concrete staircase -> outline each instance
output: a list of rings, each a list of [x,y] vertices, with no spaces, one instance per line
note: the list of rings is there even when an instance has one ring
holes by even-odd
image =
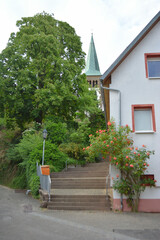
[[[106,178],[109,172],[109,167],[107,162],[101,162],[99,163],[92,163],[88,164],[84,167],[79,166],[74,168],[70,168],[69,167],[67,171],[63,171],[59,173],[51,173],[51,201],[47,205],[47,209],[58,210],[101,210],[105,211],[110,210],[110,200],[107,195],[106,186]]]

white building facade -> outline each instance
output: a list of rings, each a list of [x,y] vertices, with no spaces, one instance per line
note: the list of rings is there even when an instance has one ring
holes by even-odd
[[[152,212],[160,212],[160,11],[116,60],[106,72],[102,75],[101,80],[104,86],[111,89],[103,91],[109,92],[105,94],[106,106],[108,114],[107,119],[113,117],[117,125],[119,124],[124,125],[128,124],[131,128],[133,132],[134,146],[138,147],[142,147],[142,145],[146,145],[149,150],[155,150],[155,155],[152,155],[148,161],[149,165],[146,174],[152,175],[157,182],[155,188],[146,187],[146,190],[141,194],[139,206],[139,211]],[[113,191],[113,209],[120,209],[120,195],[115,191]],[[115,168],[111,167],[110,172],[111,178],[116,176],[116,172]],[[127,210],[127,207],[124,200],[124,210]]]

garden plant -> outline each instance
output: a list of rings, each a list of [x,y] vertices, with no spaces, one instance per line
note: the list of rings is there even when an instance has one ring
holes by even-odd
[[[109,157],[110,164],[115,166],[119,171],[119,175],[118,173],[114,179],[113,177],[113,188],[119,192],[127,197],[127,204],[131,207],[132,211],[138,211],[138,205],[140,197],[141,192],[143,192],[147,186],[151,187],[155,186],[156,180],[145,177],[146,172],[149,165],[147,161],[154,152],[147,149],[145,145],[139,148],[133,146],[134,142],[132,137],[132,133],[130,128],[128,125],[124,126],[120,126],[116,127],[114,121],[108,121],[108,130],[102,130],[96,131],[96,135],[89,134],[90,140],[90,145],[82,150],[89,152],[89,158],[91,159],[97,157],[101,153],[103,158]]]

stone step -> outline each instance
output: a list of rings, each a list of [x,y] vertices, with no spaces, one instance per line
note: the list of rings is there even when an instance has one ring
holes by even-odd
[[[103,168],[98,168],[96,171],[95,168],[91,168],[85,169],[84,170],[75,168],[76,169],[72,168],[74,169],[70,168],[66,169],[68,170],[63,170],[63,172],[70,172],[68,173],[74,172],[72,173],[79,172],[79,173],[86,172],[96,172],[94,173],[99,172],[106,172],[109,170],[107,168],[101,167]]]
[[[105,167],[97,168],[92,167],[94,168],[89,167],[91,168],[68,168],[67,170],[65,169],[62,171],[58,173],[76,173],[80,172],[78,173],[89,172],[96,172],[94,173],[99,172],[107,172],[108,170],[109,169]]]
[[[55,206],[49,203],[47,207],[48,209],[53,210],[72,210],[77,211],[82,210],[82,211],[86,210],[101,211],[110,211],[110,206],[105,206],[107,207],[103,206],[64,206],[66,205],[62,206]]]
[[[101,182],[96,181],[98,182],[91,182],[93,181],[88,182],[84,183],[86,182],[82,182],[70,181],[66,182],[62,181],[54,182],[53,180],[52,185],[53,186],[59,186],[57,185],[64,186],[62,185],[67,186],[71,186],[69,185],[75,186],[80,185],[78,186],[82,185],[83,187],[83,185],[87,186],[100,185],[98,186],[102,185],[105,186],[106,182],[105,184],[105,181]]]
[[[101,189],[106,188],[106,179],[98,179],[100,180],[96,179],[97,180],[87,179],[88,180],[81,179],[75,180],[77,179],[66,179],[66,181],[61,179],[62,180],[58,179],[53,179],[51,183],[51,188],[65,188],[63,189],[70,188],[83,188],[81,189],[88,188],[88,189],[92,188],[90,189],[103,188]]]
[[[110,199],[106,199],[106,178],[109,172],[108,162],[102,162],[100,163],[90,163],[83,167],[79,166],[75,167],[69,167],[67,171],[65,169],[61,172],[57,173],[51,173],[51,190],[50,203],[46,197],[46,200],[48,205],[47,208],[53,210],[87,210],[110,211]]]
[[[70,164],[69,167],[73,168],[71,167],[80,168],[95,167],[108,166],[109,165],[109,161],[102,161],[100,162],[95,163],[97,162],[90,163],[86,163],[84,166],[78,165],[74,166],[74,165],[71,166]]]
[[[85,171],[87,172],[60,172],[56,173],[58,172],[51,173],[51,178],[80,178],[89,177],[87,178],[92,177],[101,177],[105,176],[104,177],[108,175],[108,171],[99,172],[95,172],[91,171],[92,172]]]
[[[90,167],[95,166],[93,167],[98,166],[107,166],[109,163],[109,161],[101,161],[103,162],[94,163],[96,162],[90,163],[85,163],[87,164],[83,167]]]
[[[89,167],[69,167],[66,171],[66,169],[63,170],[68,172],[72,171],[75,172],[73,171],[77,172],[76,171],[84,172],[82,171],[94,171],[94,172],[106,169],[107,171],[107,167],[108,166],[104,165],[99,167],[97,166],[93,167],[95,166]]]
[[[100,177],[71,177],[69,176],[65,178],[61,177],[55,178],[51,178],[52,181],[59,181],[60,180],[65,181],[70,180],[70,179],[79,181],[86,180],[94,180],[92,181],[97,180],[106,180],[106,176]]]
[[[84,202],[82,203],[87,202],[92,203],[96,202],[97,204],[97,202],[102,203],[100,202],[105,203],[106,201],[106,196],[101,195],[97,196],[99,195],[68,195],[70,196],[64,195],[51,195],[51,201],[54,202],[73,202],[71,203],[78,202]]]
[[[55,182],[85,182],[83,183],[90,182],[105,182],[106,178],[107,177],[91,177],[89,178],[85,177],[83,178],[64,178],[66,179],[62,178],[53,178],[51,179]]]
[[[98,204],[99,208],[101,205],[101,207],[105,207],[107,206],[107,202],[98,202],[100,201],[96,202],[77,202],[79,201],[75,202],[68,202],[64,201],[66,202],[51,202],[50,205],[62,207],[60,206],[82,206],[80,207],[85,206],[97,206]]]
[[[75,196],[79,195],[83,196],[87,195],[88,197],[88,195],[92,196],[93,195],[102,196],[106,196],[106,189],[51,189],[51,195],[59,195],[61,196],[66,195],[66,196],[73,195]]]
[[[97,194],[98,195],[92,195],[95,193],[93,191],[91,196],[91,194],[89,194],[87,196],[88,191],[84,193],[86,194],[84,195],[78,195],[79,191],[78,191],[76,195],[73,195],[74,192],[70,192],[70,195],[62,194],[61,195],[56,192],[53,194],[51,193],[50,197],[50,201],[53,202],[73,202],[71,203],[78,202],[84,202],[88,203],[97,202],[101,203],[102,202],[104,203],[110,199],[110,196],[106,197],[106,192],[99,192],[99,190],[95,190],[97,191]],[[48,201],[48,195],[46,195],[45,201]],[[102,194],[100,195],[99,196],[98,194]]]
[[[83,199],[81,200],[87,199],[92,200],[97,199],[95,200],[100,199],[105,200],[106,198],[106,196],[104,195],[86,195],[88,194],[84,195],[70,195],[72,194],[68,195],[65,195],[51,194],[51,198],[55,199],[59,198],[57,199],[65,199],[63,198],[69,199],[73,199],[71,200],[76,199]]]
[[[51,189],[105,189],[105,185],[65,185],[67,186],[61,185],[51,185]]]

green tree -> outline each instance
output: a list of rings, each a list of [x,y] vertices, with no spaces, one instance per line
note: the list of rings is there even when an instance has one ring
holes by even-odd
[[[93,92],[88,90],[88,86],[85,74],[82,74],[85,64],[85,54],[82,50],[82,44],[74,29],[68,23],[56,20],[52,15],[44,12],[31,17],[26,17],[16,22],[19,29],[16,33],[11,33],[7,46],[0,55],[0,98],[1,104],[0,111],[0,115],[4,116],[9,126],[14,126],[15,121],[21,128],[24,128],[24,124],[33,120],[41,124],[43,120],[47,115],[59,116],[65,120],[70,120],[74,119],[78,111],[80,118],[84,116],[86,112],[93,112],[96,106]]]

